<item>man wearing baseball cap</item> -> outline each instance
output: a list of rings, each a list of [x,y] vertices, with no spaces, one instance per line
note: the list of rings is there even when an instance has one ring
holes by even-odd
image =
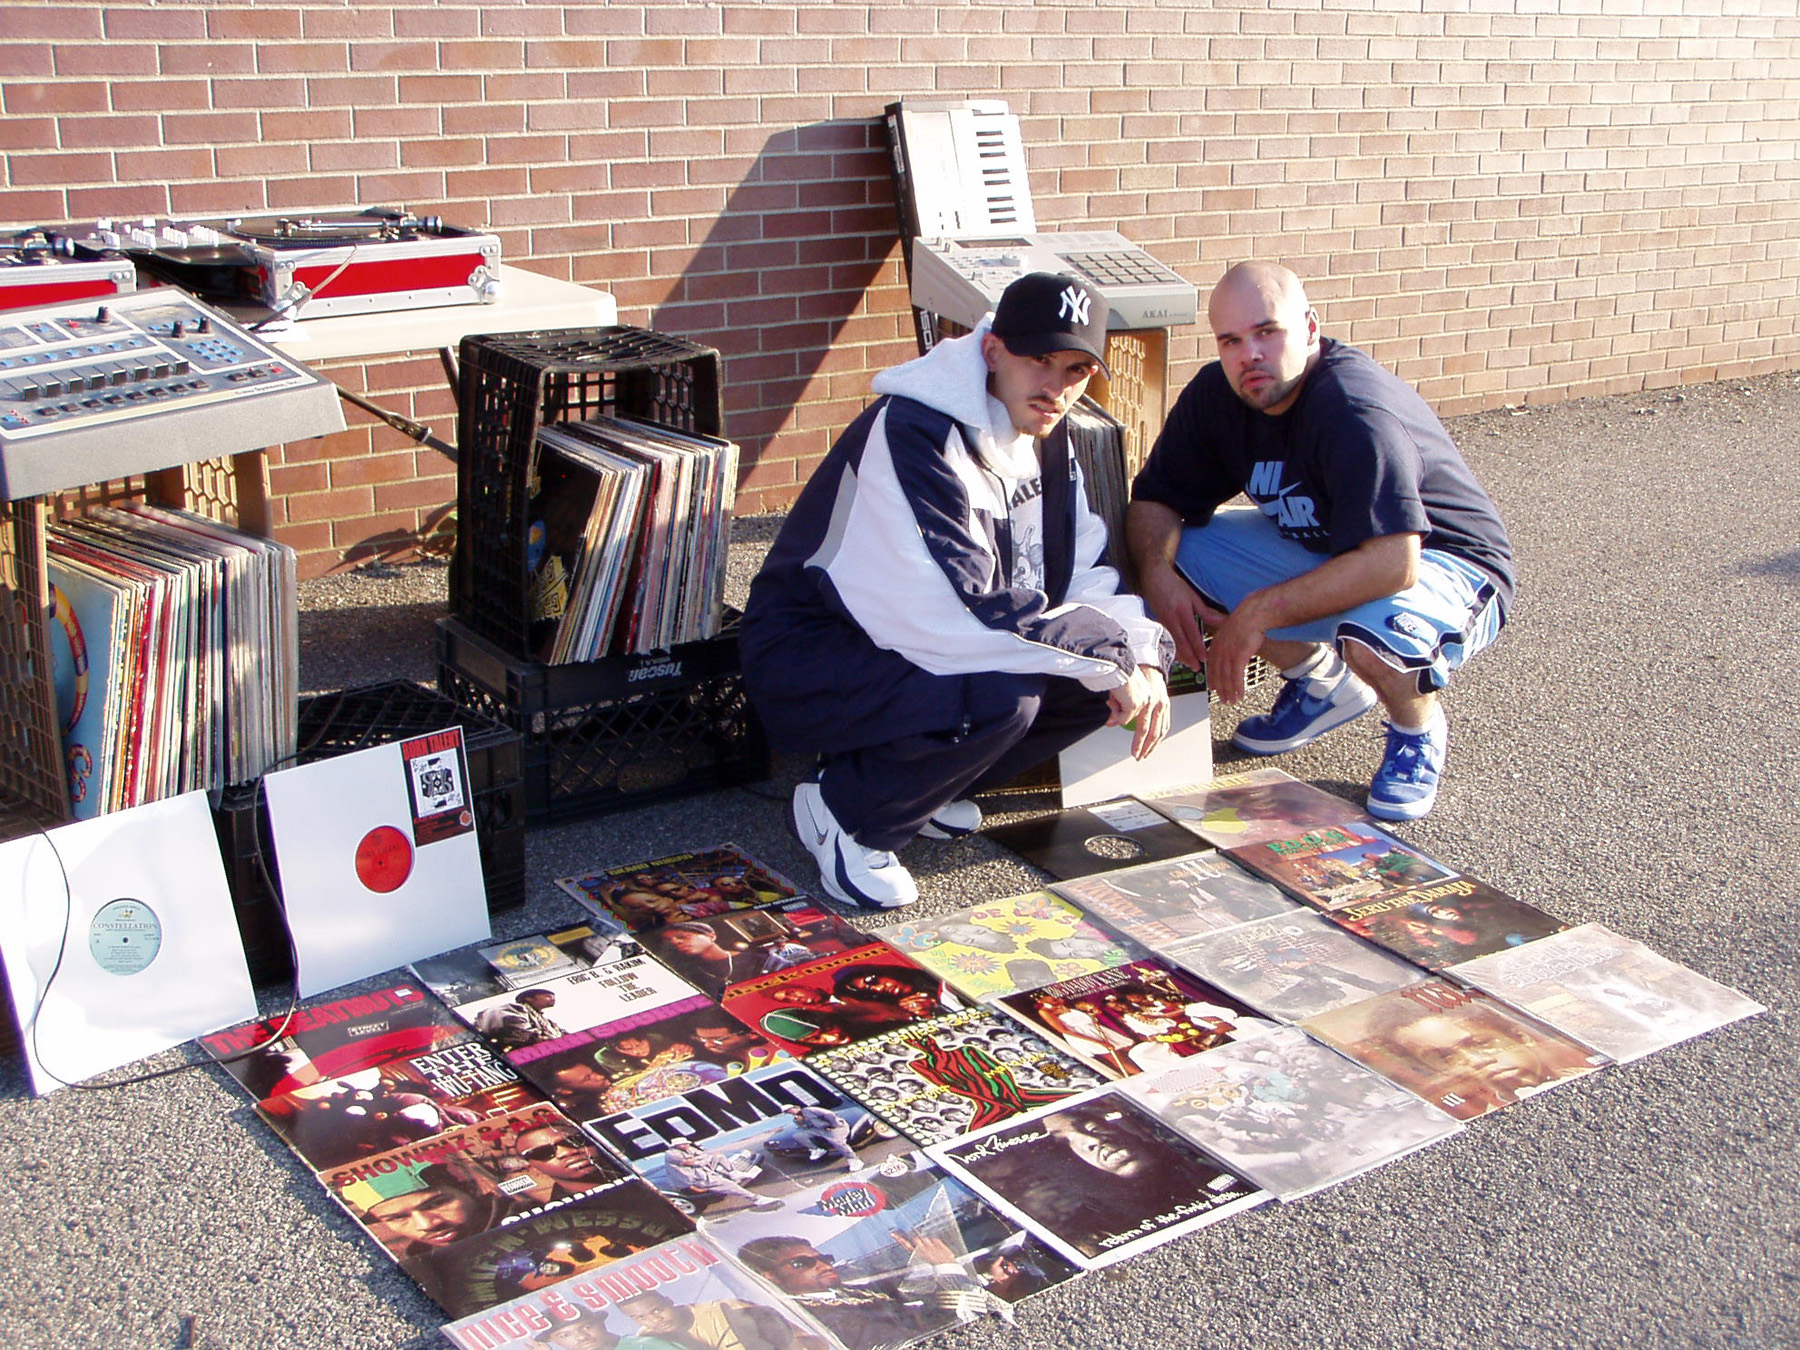
[[[1104,564],[1106,529],[1089,508],[1063,418],[1104,363],[1108,303],[1092,286],[1076,277],[1034,273],[1014,281],[974,331],[875,376],[876,399],[839,438],[799,496],[752,587],[741,628],[740,649],[746,688],[779,750],[819,755],[819,771],[794,789],[793,826],[819,865],[824,890],[846,904],[892,909],[917,899],[916,883],[893,853],[919,835],[946,839],[977,829],[981,814],[968,795],[1007,781],[1102,725],[1134,724],[1134,754],[1148,755],[1167,730],[1170,639]]]

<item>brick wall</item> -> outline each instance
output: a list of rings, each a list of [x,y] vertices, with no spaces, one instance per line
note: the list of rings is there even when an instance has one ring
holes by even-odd
[[[508,260],[614,292],[624,321],[691,336],[725,353],[727,431],[744,445],[743,510],[779,508],[865,394],[870,373],[910,351],[879,113],[894,98],[1004,96],[1021,116],[1040,228],[1119,228],[1204,289],[1229,262],[1256,255],[1285,261],[1306,277],[1329,331],[1373,350],[1449,413],[1800,366],[1800,23],[1793,0],[1083,0],[1003,4],[549,3],[53,3],[10,0],[0,12],[0,219],[17,223],[365,203],[410,205],[500,233]],[[352,413],[352,431],[272,455],[280,535],[305,551],[308,571],[398,552],[444,524],[455,488],[445,460]],[[454,406],[434,362],[422,356],[328,373],[450,433]],[[1172,379],[1186,379],[1208,352],[1191,329],[1171,340]]]

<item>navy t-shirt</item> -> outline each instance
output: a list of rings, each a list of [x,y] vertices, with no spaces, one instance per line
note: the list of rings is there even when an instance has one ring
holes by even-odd
[[[1494,505],[1475,479],[1441,422],[1417,391],[1362,352],[1324,337],[1320,357],[1293,406],[1277,417],[1249,408],[1231,391],[1220,363],[1206,365],[1181,393],[1133,487],[1133,499],[1159,502],[1178,512],[1189,526],[1205,524],[1216,507],[1243,491],[1288,537],[1317,553],[1338,556],[1373,538],[1396,533],[1419,533],[1424,547],[1462,556],[1493,576],[1504,612],[1510,609],[1515,586],[1511,544]]]

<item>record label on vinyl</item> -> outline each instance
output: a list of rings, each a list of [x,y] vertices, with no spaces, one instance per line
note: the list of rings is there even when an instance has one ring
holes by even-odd
[[[404,885],[412,871],[413,850],[410,842],[402,831],[390,825],[382,825],[368,832],[359,843],[355,855],[355,869],[358,879],[370,890],[380,894],[389,894]]]
[[[162,926],[151,907],[136,899],[115,899],[102,906],[89,923],[89,947],[97,966],[109,974],[127,976],[141,973],[154,961],[162,945]]]

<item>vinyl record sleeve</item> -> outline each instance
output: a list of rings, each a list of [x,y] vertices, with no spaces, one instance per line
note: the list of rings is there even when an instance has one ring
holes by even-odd
[[[1142,795],[1212,775],[1212,745],[1209,696],[1203,688],[1173,696],[1170,701],[1170,727],[1162,742],[1143,760],[1134,759],[1131,752],[1135,731],[1130,727],[1100,727],[1060,753],[1061,804],[1066,808],[1083,806],[1125,795]]]
[[[1184,856],[1196,851],[1193,835],[1132,799],[1127,798],[985,829],[984,836],[1063,880],[1148,862]]]
[[[444,1335],[461,1350],[540,1350],[559,1345],[616,1345],[633,1343],[644,1346],[728,1345],[753,1350],[825,1350],[828,1341],[795,1307],[748,1275],[709,1238],[694,1236],[676,1239],[517,1298],[444,1327]],[[661,1315],[690,1329],[678,1344],[645,1333],[639,1318],[653,1319]]]
[[[1268,1194],[1210,1159],[1200,1148],[1113,1087],[1088,1093],[927,1150],[928,1155],[1007,1214],[1018,1216],[1054,1249],[1084,1269],[1104,1268],[1266,1201]]]
[[[1463,1128],[1452,1116],[1295,1028],[1284,1028],[1256,1040],[1220,1045],[1164,1073],[1124,1080],[1119,1089],[1236,1171],[1288,1202],[1440,1141]]]
[[[1216,848],[1225,849],[1293,836],[1319,826],[1336,825],[1363,816],[1361,808],[1273,767],[1264,767],[1139,795],[1154,809],[1182,825]]]
[[[1296,902],[1211,849],[1186,856],[1058,882],[1050,888],[1130,938],[1156,950],[1191,937],[1297,909]]]
[[[1608,1065],[1608,1057],[1478,989],[1460,987],[1440,977],[1421,984],[1355,1002],[1307,1020],[1302,1026],[1307,1032],[1461,1120],[1470,1120]]]
[[[206,796],[192,793],[0,844],[0,947],[34,1092],[39,1095],[123,1065],[256,1014],[256,1004]]]
[[[875,934],[946,980],[959,993],[971,1000],[990,999],[1117,966],[1146,955],[1138,945],[1096,927],[1076,905],[1047,889],[997,899],[936,918],[900,921],[875,930]]]
[[[297,951],[299,992],[305,997],[491,936],[460,727],[269,774],[263,779],[287,918]]]
[[[724,1249],[821,1322],[849,1350],[896,1350],[984,1311],[1003,1313],[1003,1305],[1074,1276],[1074,1265],[1024,1232],[1024,1227],[918,1153],[892,1156],[878,1165],[781,1197],[777,1206],[740,1212],[723,1238]],[[1001,1292],[986,1274],[993,1254],[1004,1251],[1032,1272],[1029,1286]],[[988,1303],[990,1292],[1002,1303]]]
[[[1585,924],[1527,945],[1504,950],[1453,967],[1449,974],[1529,1012],[1569,1036],[1624,1063],[1767,1010],[1745,996],[1598,924]]]
[[[915,1145],[838,1087],[799,1062],[783,1062],[585,1122],[587,1131],[684,1211],[704,1217],[710,1232],[731,1225],[732,1217],[746,1209],[767,1208],[778,1197],[876,1166],[894,1155],[913,1152]]]

